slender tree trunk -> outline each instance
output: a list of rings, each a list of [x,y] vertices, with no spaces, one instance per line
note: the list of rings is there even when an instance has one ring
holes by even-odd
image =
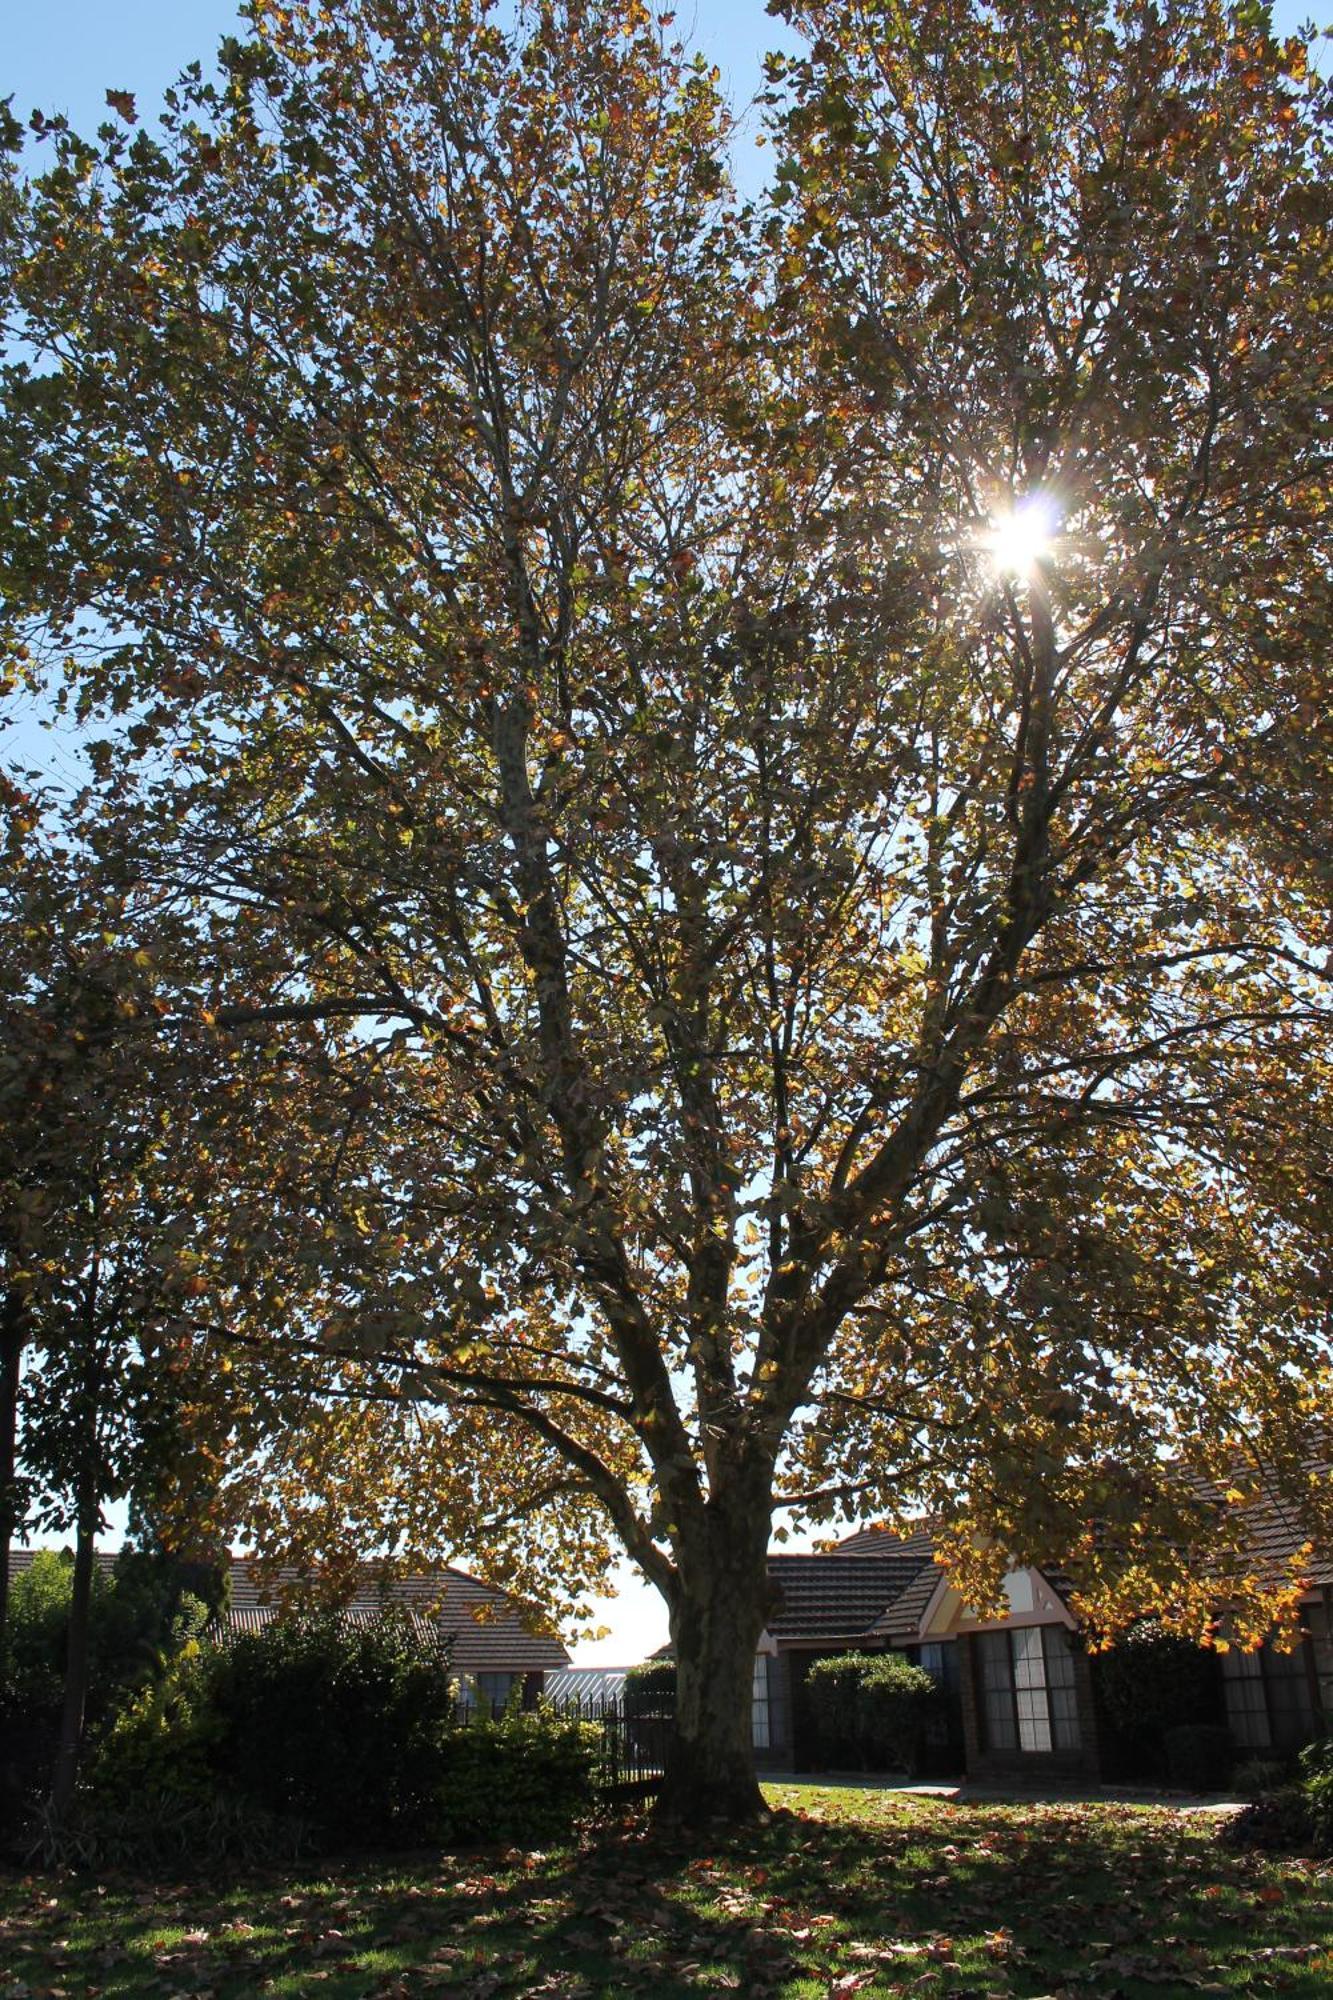
[[[0,1659],[3,1655],[8,1627],[11,1549],[18,1522],[16,1479],[18,1395],[26,1321],[26,1300],[20,1287],[11,1284],[0,1304]]]
[[[76,1543],[69,1623],[66,1671],[60,1733],[51,1793],[52,1813],[58,1822],[66,1817],[73,1797],[83,1733],[89,1673],[89,1647],[97,1517],[97,1480],[95,1463],[90,1455],[90,1464],[80,1472],[77,1499]]]
[[[702,1546],[683,1554],[680,1595],[671,1620],[677,1675],[675,1730],[657,1810],[660,1817],[688,1825],[753,1819],[764,1808],[754,1766],[752,1709],[754,1660],[771,1601],[765,1558],[771,1517],[767,1492],[709,1502]]]

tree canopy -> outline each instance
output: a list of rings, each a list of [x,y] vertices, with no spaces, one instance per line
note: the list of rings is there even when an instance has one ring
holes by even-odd
[[[276,1381],[301,1385],[286,1481],[261,1448],[230,1488],[252,1525],[355,1521],[398,1547],[448,1536],[530,1578],[589,1577],[612,1535],[667,1597],[680,1670],[677,1804],[752,1802],[746,1729],[772,1507],[936,1516],[975,1592],[1013,1556],[1060,1563],[1110,1623],[1155,1607],[1200,1630],[1225,1582],[1262,1626],[1278,1601],[1245,1552],[1248,1502],[1263,1481],[1327,1526],[1326,1484],[1307,1472],[1328,1398],[1329,95],[1301,38],[1279,42],[1255,4],[782,4],[806,53],[770,61],[771,195],[747,207],[731,191],[718,79],[636,0],[543,4],[506,29],[472,0],[359,0],[334,10],[258,0],[214,81],[188,74],[154,134],[109,122],[93,145],[63,132],[7,224],[11,323],[24,348],[6,372],[4,579],[32,672],[59,653],[81,715],[121,717],[94,755],[102,776],[142,766],[141,867],[199,913],[201,1021],[218,1035],[343,1033],[317,1109],[294,1121],[275,1187],[307,1188],[313,1132],[347,1132],[334,1166],[348,1224],[324,1237],[324,1291],[301,1312],[215,1319],[197,1338],[233,1365],[215,1422],[243,1431]]]

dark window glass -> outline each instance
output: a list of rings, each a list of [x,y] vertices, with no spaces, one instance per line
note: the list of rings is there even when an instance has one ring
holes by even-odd
[[[478,1703],[484,1709],[488,1708],[494,1716],[504,1712],[516,1676],[512,1673],[482,1672],[475,1675]]]
[[[1074,1662],[1068,1633],[1059,1628],[1047,1626],[1044,1630],[1045,1662],[1054,1748],[1058,1750],[1076,1750],[1080,1744],[1080,1735]]]
[[[1036,1754],[1079,1748],[1080,1736],[1074,1665],[1067,1635],[1062,1628],[1032,1627],[978,1635],[983,1726],[987,1747]]]
[[[771,1728],[768,1659],[764,1654],[756,1654],[752,1680],[752,1741],[755,1748],[771,1748]]]
[[[1270,1731],[1274,1747],[1283,1750],[1294,1749],[1308,1740],[1315,1732],[1315,1714],[1307,1661],[1307,1642],[1303,1640],[1294,1650],[1285,1654],[1266,1644],[1260,1656],[1267,1694]]]
[[[978,1636],[976,1643],[980,1662],[984,1737],[987,1748],[1013,1751],[1019,1746],[1015,1711],[1012,1658],[1008,1633],[985,1633]]]

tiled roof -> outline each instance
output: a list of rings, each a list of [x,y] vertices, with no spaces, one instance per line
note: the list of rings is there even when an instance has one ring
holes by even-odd
[[[516,1605],[505,1594],[456,1569],[443,1567],[433,1573],[382,1581],[368,1564],[352,1598],[341,1607],[358,1623],[380,1615],[387,1606],[402,1607],[426,1628],[451,1642],[450,1663],[454,1672],[540,1672],[569,1667],[569,1654],[558,1638],[528,1630]],[[227,1622],[232,1630],[253,1630],[268,1622],[287,1603],[298,1604],[304,1576],[292,1567],[271,1572],[271,1584],[261,1586],[249,1561],[238,1557],[230,1565],[231,1591]],[[30,1566],[36,1551],[19,1547],[10,1551],[10,1577]],[[108,1576],[114,1569],[118,1551],[98,1550],[97,1564]]]
[[[857,1639],[882,1630],[885,1616],[927,1570],[932,1588],[937,1575],[928,1551],[909,1544],[878,1553],[845,1554],[840,1550],[824,1555],[769,1554],[768,1571],[780,1594],[778,1604],[768,1619],[768,1629],[773,1638]]]
[[[836,1554],[879,1554],[898,1552],[914,1554],[926,1561],[933,1556],[933,1542],[928,1532],[922,1529],[906,1536],[887,1526],[876,1524],[853,1532],[836,1545]]]
[[[886,1638],[905,1643],[915,1639],[920,1629],[922,1619],[944,1573],[932,1557],[920,1565],[916,1574],[898,1599],[887,1607],[875,1630]]]
[[[401,1607],[428,1621],[451,1645],[451,1667],[459,1673],[545,1671],[569,1666],[569,1654],[557,1637],[529,1631],[516,1605],[503,1593],[458,1570],[443,1567],[432,1573],[383,1579],[369,1566],[346,1608],[361,1616],[376,1616],[387,1607]],[[304,1577],[294,1569],[278,1569],[261,1585],[250,1564],[240,1558],[231,1564],[231,1611],[252,1615],[257,1623],[272,1617],[286,1603],[297,1603]]]
[[[30,1567],[38,1553],[70,1554],[68,1549],[55,1551],[11,1546],[9,1553],[9,1563],[8,1572],[11,1580]],[[97,1567],[107,1578],[113,1574],[119,1551],[96,1550],[94,1559]]]
[[[1292,1557],[1314,1536],[1295,1510],[1277,1494],[1269,1493],[1246,1506],[1247,1553],[1255,1566],[1255,1573],[1270,1584],[1286,1581]],[[864,1556],[891,1551],[921,1550],[926,1557],[930,1555],[930,1538],[922,1532],[905,1539],[886,1526],[872,1526],[849,1535],[837,1547],[836,1554]],[[889,1637],[900,1637],[914,1630],[940,1572],[922,1572],[931,1578],[923,1596],[916,1588],[909,1588],[892,1607],[878,1629]],[[1316,1548],[1303,1572],[1310,1587],[1333,1584],[1333,1548]],[[1042,1568],[1041,1574],[1063,1600],[1068,1600],[1077,1582],[1064,1572]],[[1310,1469],[1333,1480],[1333,1465],[1316,1464]],[[1219,1508],[1222,1504],[1220,1490],[1217,1495]]]
[[[209,1624],[209,1634],[219,1636],[258,1632],[270,1623],[273,1615],[271,1609],[255,1606],[237,1608],[232,1606]],[[441,1664],[452,1664],[447,1639],[432,1621],[415,1612],[399,1609],[391,1614],[402,1619],[415,1645],[423,1652],[439,1652]],[[332,1614],[341,1626],[351,1630],[367,1629],[377,1623],[385,1614],[383,1607],[374,1608],[351,1606],[336,1611]]]
[[[1247,1533],[1248,1552],[1254,1557],[1256,1573],[1267,1582],[1283,1583],[1290,1574],[1290,1564],[1305,1544],[1317,1540],[1309,1527],[1288,1503],[1276,1494],[1270,1493],[1246,1506],[1243,1518]],[[1333,1584],[1333,1550],[1316,1546],[1312,1554],[1302,1565],[1302,1572],[1310,1587]],[[1320,1463],[1308,1468],[1325,1479],[1333,1476],[1333,1467]]]

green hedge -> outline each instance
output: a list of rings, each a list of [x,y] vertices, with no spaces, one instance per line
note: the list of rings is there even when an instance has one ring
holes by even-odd
[[[354,1847],[407,1844],[435,1838],[436,1807],[445,1770],[443,1746],[455,1707],[444,1656],[421,1650],[405,1620],[387,1615],[366,1626],[351,1627],[333,1615],[276,1620],[255,1632],[243,1634],[207,1657],[208,1697],[215,1735],[209,1758],[220,1785],[276,1815],[310,1824],[321,1847]]]
[[[591,1806],[599,1732],[596,1724],[564,1718],[543,1707],[531,1712],[512,1710],[493,1720],[483,1714],[444,1736],[441,1782],[434,1802],[433,1836],[445,1846],[500,1840],[514,1844],[543,1843],[567,1836],[573,1821]]]
[[[662,1719],[674,1717],[677,1691],[677,1670],[674,1660],[648,1662],[628,1669],[625,1676],[622,1699],[626,1717]]]
[[[923,1730],[940,1696],[931,1675],[898,1652],[870,1654],[851,1653],[813,1661],[806,1681],[820,1757],[828,1764],[846,1763],[871,1768],[913,1768],[918,1761]]]
[[[46,1857],[98,1865],[211,1865],[283,1858],[286,1854],[492,1841],[546,1843],[562,1837],[591,1802],[599,1735],[595,1725],[566,1721],[547,1710],[459,1720],[443,1659],[419,1650],[404,1624],[390,1617],[352,1629],[334,1617],[276,1621],[223,1647],[189,1645],[161,1681],[132,1702],[98,1744],[60,1852]]]
[[[1167,1732],[1211,1720],[1219,1720],[1215,1656],[1149,1618],[1132,1627],[1109,1650],[1096,1656],[1094,1671],[1098,1703],[1107,1724],[1103,1748],[1114,1764],[1114,1775],[1127,1778],[1161,1778],[1168,1775]]]

